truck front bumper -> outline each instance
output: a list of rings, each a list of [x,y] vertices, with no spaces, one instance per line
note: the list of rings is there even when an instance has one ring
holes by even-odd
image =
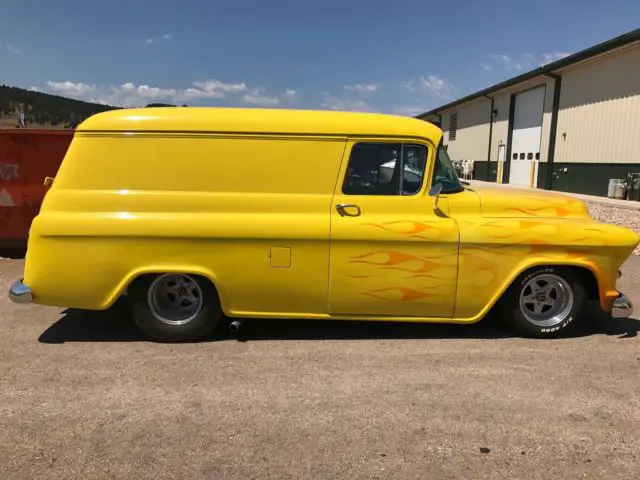
[[[612,314],[613,318],[626,318],[632,315],[633,311],[633,305],[629,298],[621,293],[614,301],[612,310]]]
[[[24,304],[31,303],[33,300],[31,289],[20,280],[14,283],[10,288],[9,293],[9,297],[12,302],[20,304]]]

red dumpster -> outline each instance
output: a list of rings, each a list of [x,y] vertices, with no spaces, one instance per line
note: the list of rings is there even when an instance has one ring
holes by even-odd
[[[24,246],[32,220],[38,214],[46,189],[43,183],[45,177],[54,177],[73,137],[74,130],[0,129],[0,246]]]

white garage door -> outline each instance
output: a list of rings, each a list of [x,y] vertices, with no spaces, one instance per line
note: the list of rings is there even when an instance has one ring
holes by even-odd
[[[545,89],[543,86],[535,89],[517,94],[515,98],[515,110],[513,128],[509,183],[519,185],[534,186],[537,172],[537,162],[540,158],[540,150]]]

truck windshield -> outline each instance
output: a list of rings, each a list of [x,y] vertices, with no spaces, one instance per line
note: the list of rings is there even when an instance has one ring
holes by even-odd
[[[438,149],[432,182],[432,186],[439,183],[442,184],[442,193],[446,193],[450,194],[457,193],[464,191],[464,188],[461,183],[446,150],[443,147],[441,143]]]

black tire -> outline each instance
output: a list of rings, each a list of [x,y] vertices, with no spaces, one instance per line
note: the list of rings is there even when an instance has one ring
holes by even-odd
[[[128,289],[128,295],[129,308],[134,321],[140,330],[154,340],[162,342],[182,342],[195,341],[201,339],[212,332],[219,324],[223,316],[217,291],[211,282],[196,275],[177,274],[197,284],[198,297],[202,299],[198,309],[186,319],[180,320],[169,320],[158,314],[158,309],[154,306],[157,302],[153,302],[151,292],[157,289],[158,281],[172,274],[162,274],[164,275],[145,276],[135,280]]]
[[[587,297],[585,287],[579,276],[571,268],[550,266],[536,268],[521,274],[506,293],[501,305],[501,316],[504,324],[516,333],[525,337],[546,338],[554,338],[564,336],[571,332],[579,322]],[[533,288],[540,288],[537,294]]]

